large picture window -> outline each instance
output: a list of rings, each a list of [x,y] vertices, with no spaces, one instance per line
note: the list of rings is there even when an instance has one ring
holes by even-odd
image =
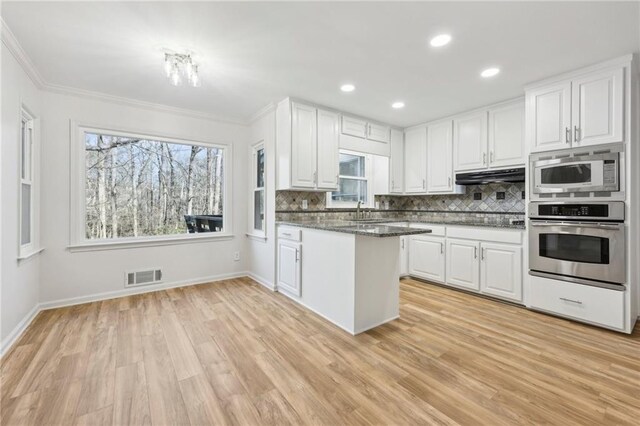
[[[339,159],[339,169],[338,190],[330,193],[327,200],[329,207],[342,207],[347,208],[356,207],[359,201],[363,207],[372,207],[371,159],[370,155],[351,151],[340,150]]]
[[[82,225],[80,242],[120,241],[163,238],[196,235],[216,235],[210,233],[224,233],[228,226],[225,214],[226,147],[92,129],[81,129],[83,173],[83,193],[80,201]]]

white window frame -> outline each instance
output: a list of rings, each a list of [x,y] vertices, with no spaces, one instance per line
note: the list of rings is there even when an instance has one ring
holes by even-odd
[[[250,148],[250,159],[253,165],[250,167],[249,194],[249,213],[248,236],[266,239],[267,215],[266,194],[267,178],[267,155],[263,141],[261,141]],[[264,208],[264,230],[259,230],[254,227],[255,223],[255,194],[258,190],[263,192]],[[259,150],[263,150],[264,160],[264,178],[263,180],[264,186],[260,187],[256,186],[257,178],[257,154]]]
[[[25,260],[42,251],[40,244],[40,150],[39,123],[35,116],[29,112],[25,106],[21,106],[20,110],[19,133],[19,143],[18,181],[18,260]],[[30,205],[29,226],[30,234],[29,243],[22,244],[22,231],[24,226],[22,209],[23,203],[23,197],[22,188],[23,184],[30,185]],[[29,135],[29,141],[28,158],[23,158],[23,147],[25,135]],[[23,178],[23,161],[29,169],[29,175]],[[31,132],[25,133],[23,132],[23,125]]]
[[[373,175],[373,166],[372,155],[367,153],[342,149],[340,149],[338,153],[364,157],[365,161],[365,175],[363,178],[348,176],[338,175],[338,188],[339,186],[340,179],[345,178],[349,179],[362,180],[367,182],[367,203],[360,204],[362,208],[374,208]],[[327,192],[326,201],[327,208],[338,208],[351,209],[357,207],[357,202],[352,202],[334,201],[331,196],[332,192]]]
[[[71,129],[70,166],[71,177],[70,182],[70,243],[68,248],[71,252],[170,245],[203,242],[214,240],[228,240],[234,238],[233,229],[233,196],[232,192],[233,160],[231,144],[223,144],[175,136],[157,135],[152,132],[121,129],[108,126],[81,124],[71,121],[70,125]],[[103,134],[131,138],[137,138],[176,144],[201,146],[205,148],[215,148],[223,150],[224,161],[223,186],[224,201],[223,206],[223,232],[165,235],[159,236],[124,237],[113,239],[87,239],[85,234],[86,220],[86,186],[85,133]]]

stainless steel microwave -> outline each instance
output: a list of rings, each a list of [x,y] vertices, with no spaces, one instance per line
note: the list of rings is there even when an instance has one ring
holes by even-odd
[[[616,192],[620,190],[620,155],[617,151],[607,153],[533,161],[531,165],[533,181],[533,192],[538,194],[547,193],[570,193],[593,192]]]

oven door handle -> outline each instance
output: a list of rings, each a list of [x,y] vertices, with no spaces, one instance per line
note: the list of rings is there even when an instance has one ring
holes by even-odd
[[[541,222],[531,221],[531,226],[538,227],[546,227],[561,226],[587,228],[595,229],[616,230],[620,230],[620,225],[618,224],[587,223],[579,222],[577,223],[573,222]]]

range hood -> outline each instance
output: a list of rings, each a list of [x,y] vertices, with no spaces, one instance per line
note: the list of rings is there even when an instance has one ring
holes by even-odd
[[[461,173],[456,173],[456,185],[475,185],[493,183],[508,183],[525,182],[525,167],[520,168],[486,171],[479,172]]]

